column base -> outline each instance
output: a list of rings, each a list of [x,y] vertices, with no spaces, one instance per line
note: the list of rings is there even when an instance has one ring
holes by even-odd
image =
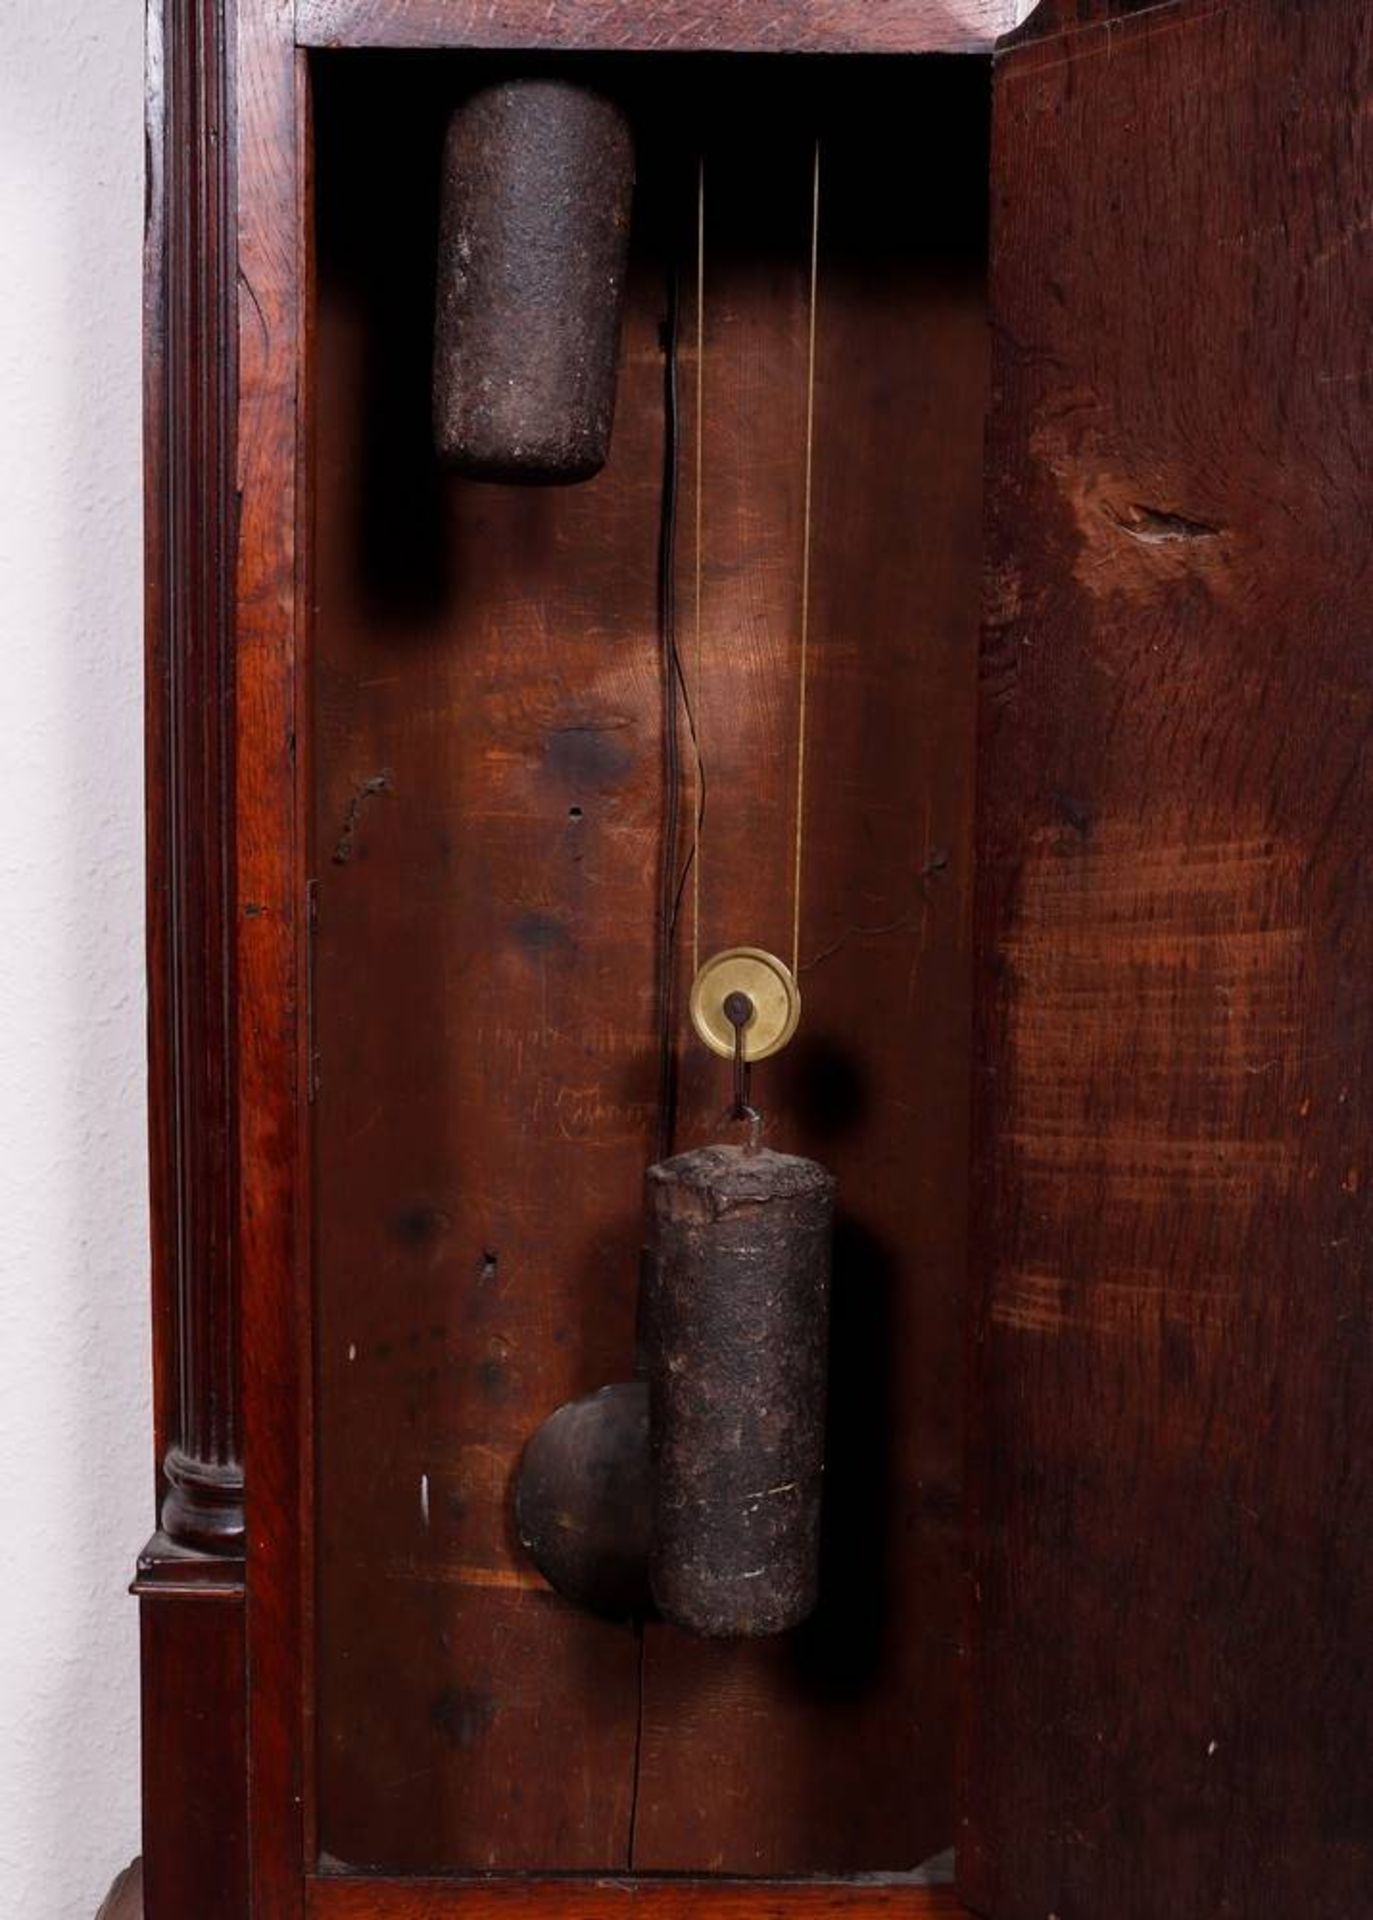
[[[245,1537],[243,1472],[240,1466],[202,1461],[173,1448],[164,1459],[164,1472],[168,1486],[161,1513],[162,1531],[175,1543],[211,1553],[230,1555],[242,1552]]]
[[[143,1920],[142,1875],[142,1860],[135,1860],[117,1879],[98,1912],[95,1920]]]

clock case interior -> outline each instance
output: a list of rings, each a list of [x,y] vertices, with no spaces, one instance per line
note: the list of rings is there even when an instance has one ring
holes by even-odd
[[[970,1076],[972,811],[988,340],[985,293],[989,63],[974,58],[552,57],[537,68],[604,89],[631,115],[637,153],[632,235],[612,454],[596,479],[570,487],[493,486],[453,474],[435,456],[430,407],[442,142],[448,115],[479,85],[529,68],[521,56],[318,52],[311,56],[314,215],[310,704],[314,1412],[313,1755],[307,1799],[319,1868],[392,1874],[907,1875],[953,1847],[963,1584],[963,1356]],[[730,1075],[692,1036],[685,1013],[693,946],[791,949],[803,569],[810,542],[797,1040],[754,1075],[769,1145],[819,1158],[838,1176],[821,1604],[799,1631],[755,1643],[702,1641],[663,1623],[598,1619],[548,1590],[515,1538],[511,1490],[524,1442],[558,1404],[632,1372],[646,1168],[663,1131],[663,996],[670,986],[673,1148],[717,1138]],[[705,786],[696,876],[666,937],[659,901],[672,787],[680,793],[674,862],[690,850],[698,747]],[[809,528],[806,490],[812,213],[816,146],[820,164]],[[671,524],[672,635],[664,633],[664,518]],[[686,724],[668,642],[674,638],[692,710]],[[667,748],[666,702],[678,700],[679,752]]]

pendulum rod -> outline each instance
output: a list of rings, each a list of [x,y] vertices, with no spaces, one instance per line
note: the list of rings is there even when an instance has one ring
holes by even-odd
[[[677,1105],[673,959],[681,887],[677,873],[681,781],[679,711],[681,676],[677,637],[676,572],[680,427],[678,368],[680,333],[680,277],[675,260],[668,273],[667,308],[662,337],[664,424],[658,576],[658,617],[662,697],[664,785],[663,838],[659,869],[658,938],[656,991],[658,1069],[656,1158],[670,1152]]]
[[[693,617],[693,673],[689,680],[678,642],[676,571],[681,446],[680,353],[682,330],[681,269],[675,261],[669,269],[663,341],[664,365],[664,436],[658,569],[658,627],[663,704],[664,778],[663,840],[659,892],[659,961],[657,979],[659,1078],[656,1132],[659,1159],[669,1151],[676,1120],[676,1076],[674,984],[677,927],[689,879],[692,884],[692,961],[700,958],[700,864],[706,801],[706,779],[697,724],[702,680],[702,580],[701,563],[704,486],[703,440],[698,428],[703,415],[704,346],[705,162],[700,156],[696,172],[695,408],[698,425],[694,457],[695,577]],[[693,758],[693,822],[686,860],[678,872],[681,776],[679,711],[685,720]]]
[[[705,341],[704,308],[705,287],[706,189],[705,162],[703,154],[698,161],[697,186],[695,323],[694,514],[694,577],[693,648],[694,652],[695,722],[692,728],[695,767],[692,853],[692,979],[700,972],[702,842],[704,831],[706,795],[704,764],[699,730],[703,717],[704,648],[703,639],[704,405],[705,397]]]
[[[818,138],[814,147],[811,220],[803,529],[799,650],[798,731],[796,762],[795,825],[793,876],[792,976],[799,979],[805,813],[808,668],[812,548],[820,198],[821,190],[821,150]]]
[[[820,221],[822,184],[821,142],[816,138],[811,175],[805,404],[803,518],[799,595],[799,628],[791,919],[791,978],[799,977],[801,920],[804,895],[808,733],[808,705],[814,520]],[[703,157],[697,170],[695,300],[693,612],[691,697],[682,685],[694,758],[692,841],[686,861],[691,880],[691,952],[693,981],[702,978],[702,884],[706,805],[706,779],[701,735],[704,717],[704,504],[706,171]]]

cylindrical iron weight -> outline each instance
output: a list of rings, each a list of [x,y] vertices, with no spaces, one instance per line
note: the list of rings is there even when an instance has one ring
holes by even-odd
[[[535,77],[496,84],[479,91],[451,115],[444,151],[438,269],[433,421],[439,454],[478,478],[563,483],[588,478],[605,464],[612,430],[634,171],[632,139],[626,118],[615,104],[584,85]]]
[[[759,1636],[795,1627],[813,1610],[818,1592],[834,1180],[810,1159],[717,1145],[678,1156],[648,1170],[654,1236],[645,1303],[655,1507],[650,1579],[655,1602],[665,1619],[707,1636]]]

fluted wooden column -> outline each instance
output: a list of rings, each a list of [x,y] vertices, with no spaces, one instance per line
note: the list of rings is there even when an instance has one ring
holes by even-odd
[[[147,321],[162,350],[151,356],[149,404],[162,423],[149,460],[150,526],[161,550],[150,552],[149,690],[150,924],[153,1045],[155,1291],[159,1321],[159,1422],[163,1472],[162,1531],[177,1544],[236,1555],[244,1541],[238,1291],[234,1257],[232,887],[232,671],[236,368],[236,256],[229,14],[221,0],[164,0],[162,27],[163,177],[160,234],[155,211],[148,243],[161,254],[162,299]]]
[[[145,247],[145,473],[149,1007],[152,1236],[159,1528],[139,1558],[135,1590],[141,1601],[144,1814],[141,1895],[143,1920],[245,1920],[248,1912],[245,1592],[239,1296],[233,1235],[236,1216],[233,935],[233,639],[236,526],[237,270],[233,74],[234,0],[148,0],[148,220]]]

